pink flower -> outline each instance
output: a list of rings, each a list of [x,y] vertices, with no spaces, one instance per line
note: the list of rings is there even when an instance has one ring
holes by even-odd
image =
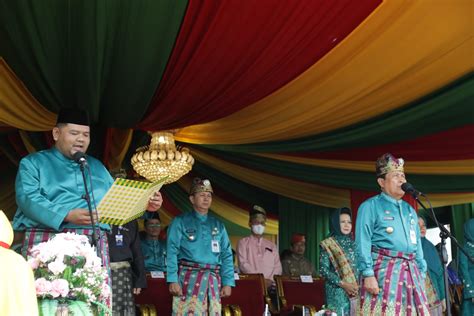
[[[36,270],[39,266],[40,265],[40,261],[38,259],[34,258],[30,258],[29,260],[28,258],[28,263],[33,270]]]
[[[65,297],[68,295],[69,291],[69,284],[67,280],[63,279],[56,279],[51,282],[52,287],[51,291],[51,295],[55,298],[59,296]]]
[[[38,296],[41,296],[50,294],[52,287],[52,283],[44,278],[39,278],[35,280],[35,285],[36,291]]]

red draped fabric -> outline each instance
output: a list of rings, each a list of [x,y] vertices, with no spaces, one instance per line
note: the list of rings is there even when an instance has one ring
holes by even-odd
[[[202,1],[190,0],[176,43],[165,72],[147,113],[138,127],[145,130],[161,130],[186,126],[215,120],[224,117],[249,105],[273,92],[299,75],[311,66],[341,41],[380,4],[381,0],[343,0],[335,2],[313,1],[282,1],[276,0],[242,1],[235,0],[223,1]]]
[[[183,212],[177,208],[176,207],[163,191],[161,191],[163,199],[163,201],[162,205],[170,215],[177,216],[181,214]]]
[[[449,160],[474,159],[474,137],[466,137],[466,135],[474,135],[474,124],[461,127],[411,140],[396,143],[364,148],[360,148],[317,153],[318,152],[306,153],[287,153],[287,155],[302,157],[324,159],[348,160],[359,161],[374,161],[384,153],[389,152],[393,153],[396,157],[402,157],[408,161],[434,161]]]

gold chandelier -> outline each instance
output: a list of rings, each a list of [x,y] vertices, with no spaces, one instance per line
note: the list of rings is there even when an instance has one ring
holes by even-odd
[[[190,171],[194,163],[194,159],[187,148],[176,147],[172,132],[152,132],[150,145],[141,147],[137,149],[135,154],[131,157],[131,163],[135,171],[140,175],[153,182],[157,181],[163,177],[168,176],[164,183],[166,184],[174,182]]]

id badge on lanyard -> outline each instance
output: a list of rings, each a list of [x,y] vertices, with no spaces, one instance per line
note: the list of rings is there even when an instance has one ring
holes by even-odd
[[[220,251],[220,245],[218,240],[212,240],[211,243],[211,248],[213,253],[219,253]]]

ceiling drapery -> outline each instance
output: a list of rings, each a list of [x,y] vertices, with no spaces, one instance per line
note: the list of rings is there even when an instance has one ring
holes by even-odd
[[[147,144],[146,131],[178,128],[176,138],[180,144],[191,148],[197,160],[191,175],[210,178],[216,191],[212,213],[224,220],[234,234],[248,234],[247,216],[251,205],[258,204],[269,210],[269,230],[276,233],[280,197],[331,208],[350,205],[352,190],[377,190],[373,175],[373,161],[385,151],[406,158],[406,171],[411,182],[430,197],[435,206],[473,202],[474,123],[473,33],[470,1],[460,0],[446,2],[416,1],[344,0],[328,3],[306,0],[295,2],[266,0],[255,3],[232,0],[223,2],[183,1],[143,1],[59,2],[47,0],[48,3],[0,2],[0,129],[0,161],[4,175],[1,186],[11,188],[19,159],[29,153],[46,148],[52,144],[50,132],[59,109],[72,106],[89,110],[93,119],[93,140],[90,151],[112,169],[129,166],[127,159],[137,146]],[[190,180],[187,176],[176,184],[164,188],[165,202],[162,212],[166,222],[189,207],[186,191]],[[0,208],[14,208],[14,194],[3,190],[0,195]]]

